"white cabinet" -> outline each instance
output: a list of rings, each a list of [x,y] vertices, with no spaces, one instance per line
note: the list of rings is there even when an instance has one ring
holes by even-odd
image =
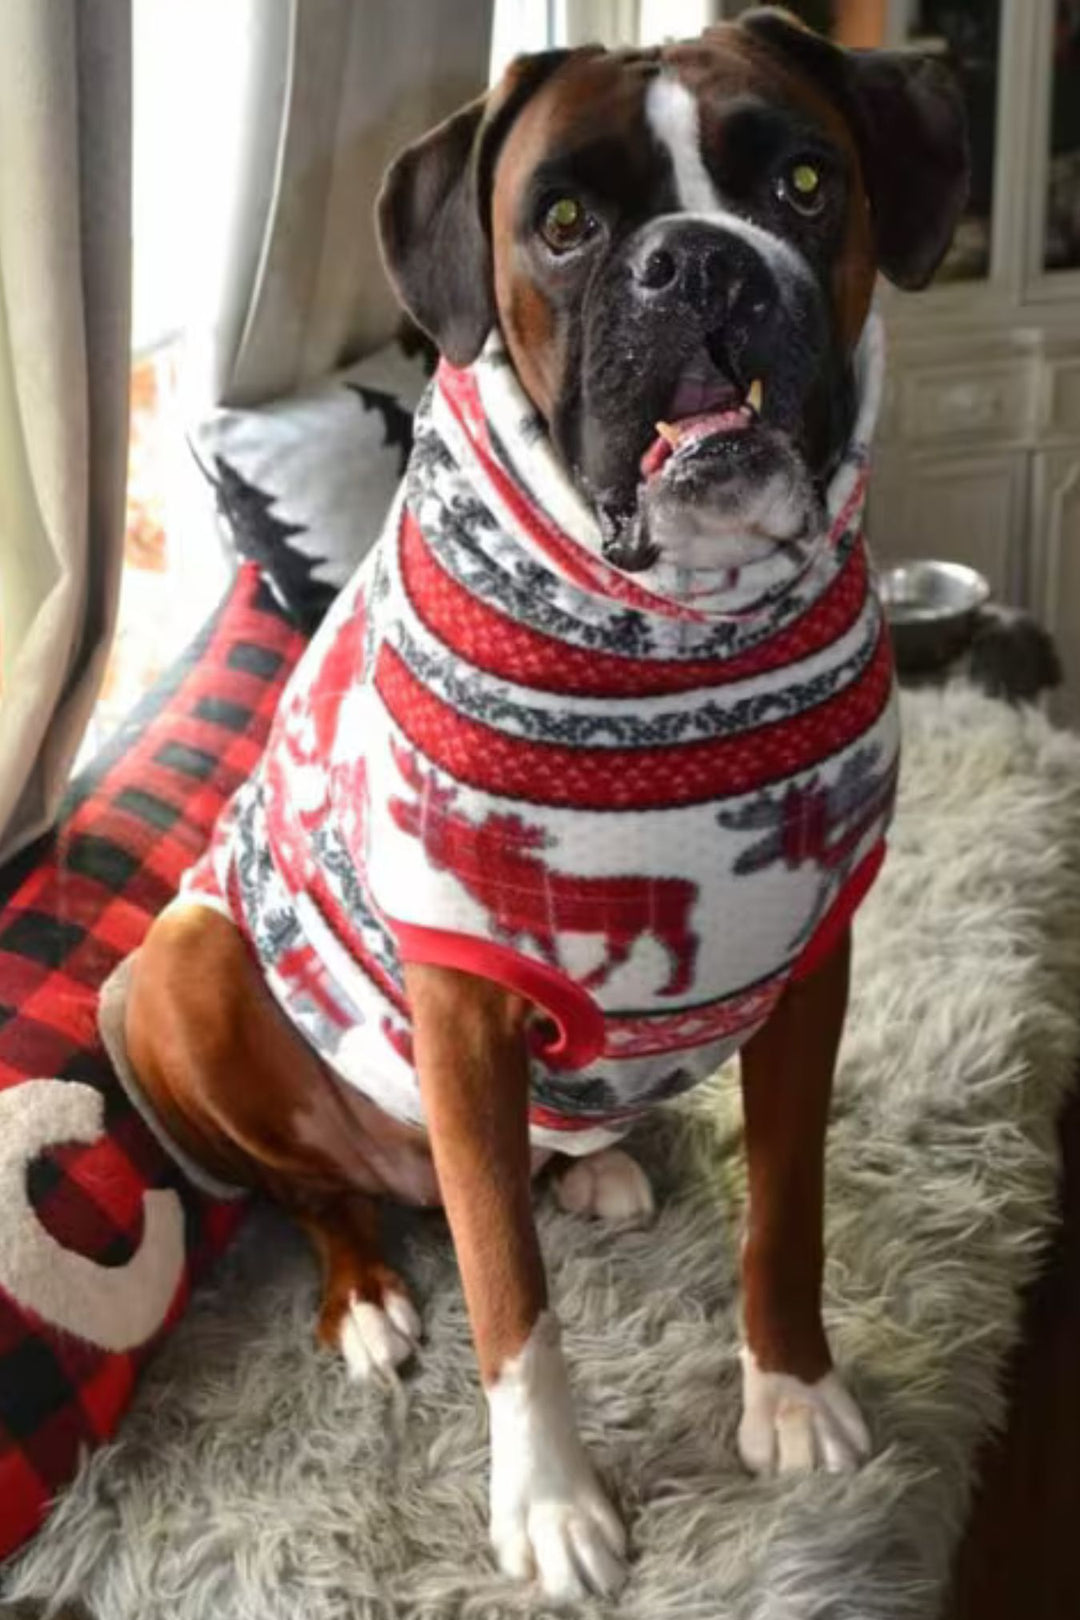
[[[1060,722],[1080,728],[1080,335],[1061,327],[1013,327],[1011,336],[1027,355],[1009,363],[983,361],[991,333],[948,334],[935,318],[934,359],[925,359],[925,331],[905,344],[903,331],[893,343],[889,401],[879,436],[868,506],[868,534],[879,565],[910,556],[944,557],[968,563],[987,575],[997,599],[1033,611],[1053,633],[1065,670],[1065,684],[1051,706]]]
[[[1034,459],[1033,509],[1035,542],[1033,575],[1035,584],[1032,606],[1054,637],[1063,663],[1065,679],[1063,690],[1053,695],[1049,708],[1056,718],[1073,725],[1080,725],[1080,445],[1039,454]]]
[[[872,477],[868,509],[867,533],[876,563],[881,565],[907,557],[948,557],[968,564],[986,575],[998,600],[1018,601],[1023,595],[1023,553],[1028,511],[1028,457],[1018,452],[940,456],[883,452],[879,457]]]
[[[889,409],[882,430],[904,443],[940,453],[951,448],[976,448],[1022,441],[1031,426],[1032,371],[1021,361],[1005,360],[994,363],[959,363],[894,368],[889,394]]]
[[[949,47],[962,64],[976,163],[973,201],[941,278],[928,292],[910,297],[885,288],[882,301],[890,336],[890,376],[869,506],[870,539],[879,560],[930,554],[969,562],[987,575],[999,599],[1034,611],[1054,634],[1067,678],[1052,706],[1059,720],[1080,728],[1080,8],[1070,0],[889,0],[887,28],[892,37]]]

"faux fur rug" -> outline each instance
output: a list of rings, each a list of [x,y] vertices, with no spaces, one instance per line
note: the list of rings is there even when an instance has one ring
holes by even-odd
[[[586,1611],[649,1620],[904,1620],[935,1615],[967,1506],[974,1447],[1002,1411],[997,1379],[1017,1330],[1019,1296],[1052,1222],[1056,1166],[1054,1122],[1077,1058],[1080,1005],[1080,743],[961,687],[908,699],[902,801],[889,863],[858,924],[855,987],[829,1147],[828,1316],[833,1344],[872,1425],[877,1455],[858,1477],[762,1485],[744,1475],[736,1456],[738,1330],[735,1273],[743,1182],[736,1091],[729,1076],[657,1119],[635,1144],[657,1184],[663,1209],[652,1231],[612,1233],[557,1212],[549,1190],[539,1193],[543,1241],[587,1439],[630,1526],[633,1572],[619,1604]],[[277,1216],[262,1212],[156,1363],[117,1442],[91,1459],[40,1538],[9,1574],[8,1596],[81,1597],[99,1620],[332,1620],[547,1615],[553,1606],[495,1574],[485,1541],[485,1442],[481,1400],[446,1229],[437,1216],[395,1216],[391,1244],[424,1309],[428,1337],[420,1363],[397,1390],[357,1388],[312,1339],[316,1273],[303,1244]]]

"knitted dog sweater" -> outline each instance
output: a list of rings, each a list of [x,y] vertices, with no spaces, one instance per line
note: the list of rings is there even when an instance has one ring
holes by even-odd
[[[814,539],[770,548],[741,569],[685,575],[663,563],[631,576],[606,565],[593,519],[564,473],[495,336],[468,371],[442,366],[418,413],[410,470],[379,541],[334,605],[287,686],[262,762],[222,815],[207,854],[184,878],[185,896],[223,908],[245,934],[277,1002],[334,1071],[399,1119],[423,1123],[402,963],[444,963],[500,982],[531,1004],[531,1135],[536,1144],[579,1154],[616,1140],[644,1109],[708,1076],[764,1022],[790,980],[810,970],[839,937],[880,866],[896,782],[898,731],[890,646],[860,533],[868,446],[881,383],[881,334],[872,316],[859,349],[860,408],[853,438],[827,492],[828,528]]]

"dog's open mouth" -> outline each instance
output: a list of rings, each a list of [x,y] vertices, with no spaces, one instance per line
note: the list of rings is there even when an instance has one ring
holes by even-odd
[[[706,352],[681,374],[665,419],[656,423],[656,434],[641,458],[639,468],[641,477],[646,484],[659,475],[672,459],[691,455],[696,447],[708,441],[745,433],[760,421],[764,398],[764,383],[757,378],[743,388],[722,373]]]
[[[725,574],[768,559],[775,545],[798,541],[817,531],[823,519],[822,506],[798,443],[787,425],[783,377],[755,375],[743,356],[732,360],[719,340],[707,339],[649,406],[658,415],[650,441],[637,455],[634,505],[598,503],[606,559],[625,572],[643,571],[662,561],[682,571]]]

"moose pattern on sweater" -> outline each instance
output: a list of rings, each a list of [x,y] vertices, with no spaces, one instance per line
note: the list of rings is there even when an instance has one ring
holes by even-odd
[[[791,977],[811,969],[845,925],[879,867],[895,790],[898,737],[890,647],[861,537],[868,411],[829,490],[829,531],[685,593],[659,571],[626,577],[605,563],[596,533],[493,340],[468,372],[442,366],[418,414],[410,470],[378,544],[334,604],[286,689],[263,761],[222,817],[209,852],[184,880],[188,897],[223,907],[244,931],[278,1002],[333,1069],[397,1117],[423,1124],[402,963],[436,962],[492,978],[524,996],[537,1011],[531,1044],[533,1141],[580,1153],[616,1139],[645,1108],[705,1078],[766,1019]]]
[[[557,871],[542,857],[555,842],[551,833],[514,812],[489,812],[478,825],[455,808],[456,786],[443,786],[419,768],[416,754],[392,742],[391,747],[402,781],[414,791],[413,799],[391,798],[389,811],[398,827],[422,841],[426,860],[436,869],[448,871],[487,914],[495,937],[531,946],[550,967],[559,969],[559,937],[569,934],[601,937],[604,955],[580,981],[585,990],[600,986],[628,959],[637,940],[652,933],[667,952],[671,966],[667,982],[656,989],[659,996],[684,994],[692,982],[698,942],[690,926],[690,914],[698,896],[695,885],[682,878],[625,874],[607,876]]]

